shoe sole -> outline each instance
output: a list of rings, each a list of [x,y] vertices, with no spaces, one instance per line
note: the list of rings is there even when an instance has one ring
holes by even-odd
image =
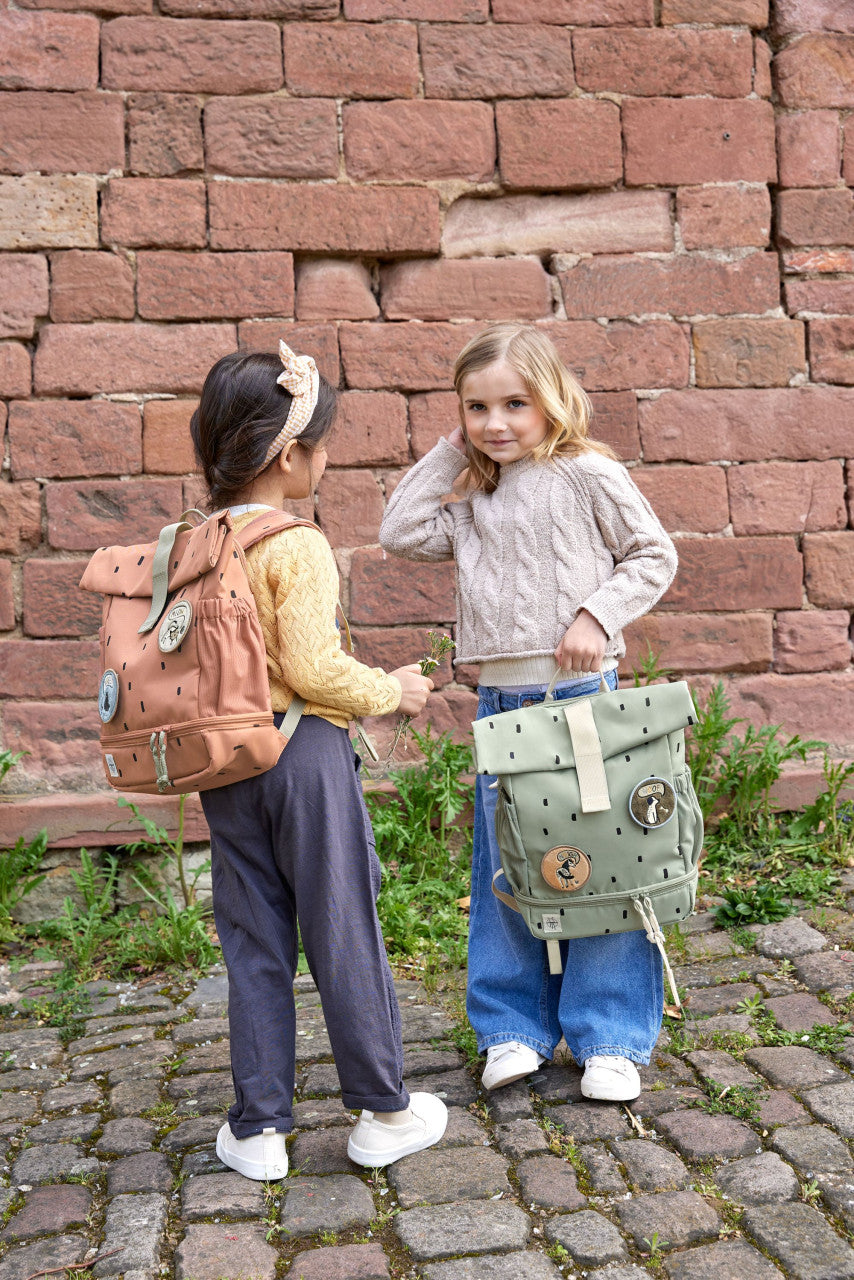
[[[225,1150],[218,1135],[216,1143],[216,1156],[227,1167],[247,1178],[254,1181],[277,1181],[286,1177],[288,1170],[287,1164],[282,1172],[268,1172],[266,1166],[262,1166],[257,1162],[244,1161]]]
[[[640,1090],[632,1092],[609,1091],[591,1092],[585,1089],[582,1084],[581,1090],[582,1096],[590,1100],[595,1100],[621,1102],[627,1102],[636,1100],[640,1094]]]

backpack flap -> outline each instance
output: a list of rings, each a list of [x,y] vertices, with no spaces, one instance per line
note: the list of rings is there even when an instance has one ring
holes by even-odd
[[[126,598],[152,598],[153,561],[159,542],[151,542],[127,547],[117,546],[101,548],[94,552],[79,583],[81,589],[105,595],[116,595]],[[169,563],[168,590],[171,594],[214,568],[219,560],[225,538],[232,525],[231,517],[227,512],[207,519],[203,524],[177,532]]]

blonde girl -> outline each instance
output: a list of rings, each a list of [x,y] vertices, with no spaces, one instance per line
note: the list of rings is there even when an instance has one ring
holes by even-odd
[[[384,549],[417,561],[456,560],[458,617],[456,662],[480,664],[478,718],[542,700],[557,665],[564,672],[555,694],[562,699],[597,692],[601,670],[610,688],[617,687],[616,667],[625,650],[621,629],[654,606],[674,577],[677,557],[671,541],[625,469],[607,447],[589,438],[590,403],[545,332],[537,327],[502,324],[489,328],[463,348],[454,368],[461,424],[419,461],[394,491],[379,534]],[[494,899],[490,884],[500,862],[494,827],[494,778],[477,776],[469,949],[468,1014],[486,1061],[482,1083],[490,1090],[527,1076],[551,1057],[562,1034],[583,1071],[582,1094],[593,1099],[630,1100],[641,1091],[637,1065],[647,1063],[661,1027],[662,962],[643,932],[622,933],[562,943],[564,974],[550,975],[544,945],[532,937],[521,918]],[[463,497],[446,503],[442,498],[454,489]]]

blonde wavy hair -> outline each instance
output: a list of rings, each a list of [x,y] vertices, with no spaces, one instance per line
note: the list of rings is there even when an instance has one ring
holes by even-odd
[[[472,444],[465,431],[462,387],[467,376],[504,360],[523,378],[537,408],[544,414],[548,425],[546,437],[531,453],[535,460],[542,461],[561,456],[575,456],[586,451],[593,451],[612,458],[616,456],[608,446],[589,437],[589,429],[592,407],[585,391],[563,363],[554,344],[547,334],[535,326],[504,323],[493,325],[470,341],[458,355],[454,368],[454,386],[458,394],[460,416],[469,466],[465,484],[468,489],[481,489],[490,494],[497,487],[500,466]]]

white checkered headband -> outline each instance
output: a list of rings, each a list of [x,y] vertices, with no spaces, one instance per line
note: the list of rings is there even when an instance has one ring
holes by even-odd
[[[319,376],[314,359],[309,356],[295,354],[282,339],[279,344],[279,356],[284,367],[282,373],[276,380],[291,394],[292,400],[285,423],[268,448],[262,466],[262,470],[276,457],[290,440],[300,435],[309,424],[317,404],[319,389]]]

